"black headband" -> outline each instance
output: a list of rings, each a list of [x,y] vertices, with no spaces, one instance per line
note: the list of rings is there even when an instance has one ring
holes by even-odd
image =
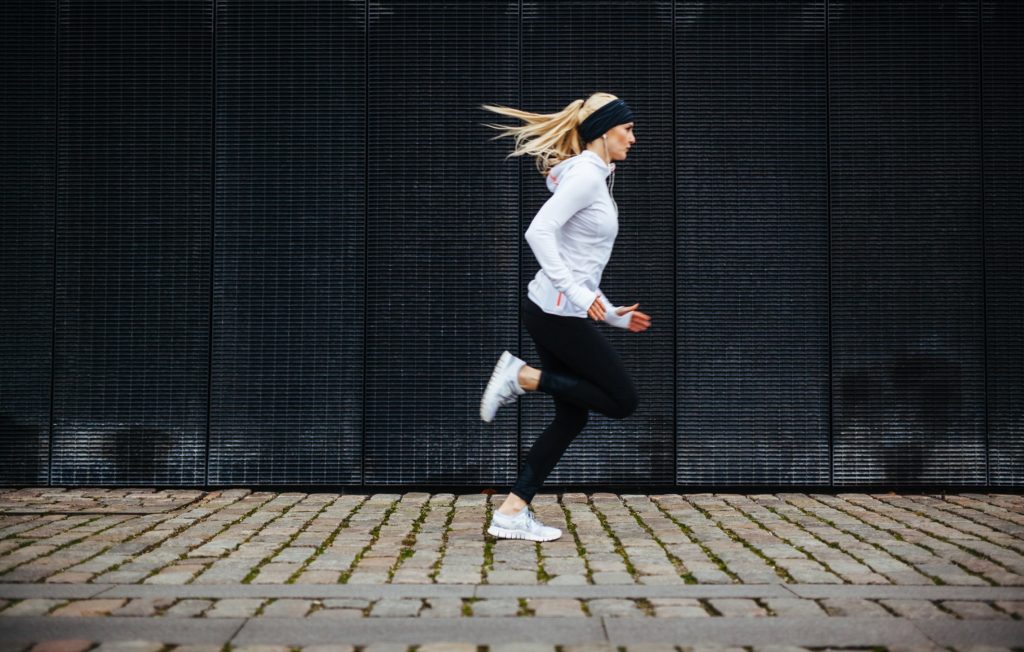
[[[634,115],[631,109],[623,100],[616,98],[601,107],[586,118],[578,127],[579,134],[583,142],[587,143],[599,137],[609,129],[617,125],[633,121]]]

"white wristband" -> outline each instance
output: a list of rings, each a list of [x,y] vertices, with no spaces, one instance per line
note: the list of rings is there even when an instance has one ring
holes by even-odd
[[[628,312],[623,315],[618,315],[616,311],[619,307],[613,307],[605,310],[605,322],[612,326],[624,329],[628,329],[630,323],[632,318],[632,311]]]

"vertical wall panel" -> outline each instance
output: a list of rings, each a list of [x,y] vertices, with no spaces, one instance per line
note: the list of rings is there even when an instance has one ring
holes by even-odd
[[[677,480],[684,484],[828,484],[828,252],[824,4],[817,2],[750,1],[721,3],[681,2],[676,6],[677,187],[677,311],[678,437]]]
[[[985,396],[980,145],[978,7],[975,2],[885,1],[871,2],[832,2],[829,15],[832,257],[832,295],[834,484],[981,484],[985,482]]]
[[[364,64],[364,4],[321,1],[258,2],[218,0],[216,47],[216,204],[214,245],[213,350],[210,431],[210,482],[218,484],[275,483],[309,484],[360,483],[362,413],[365,167]]]
[[[1024,486],[1024,255],[1024,90],[1024,6],[1017,0],[985,1],[982,5],[982,37],[984,189],[987,371],[989,482],[995,485]]]
[[[60,62],[59,79],[54,417],[52,479],[55,484],[194,484],[203,482],[207,412],[210,204],[211,11],[208,1],[61,0],[59,18]]]
[[[518,2],[498,0],[492,2],[448,3],[414,1],[370,6],[369,34],[367,274],[365,476],[365,483],[451,483],[508,482],[515,469],[516,423],[506,415],[489,425],[479,419],[479,399],[495,361],[504,348],[515,348],[518,296],[517,160],[505,160],[508,139],[489,141],[497,134],[479,123],[493,122],[494,114],[477,108],[483,103],[516,104]]]
[[[546,482],[555,485],[586,483],[672,483],[674,464],[673,343],[673,247],[672,140],[672,2],[628,3],[609,1],[567,0],[555,3],[524,2],[523,24],[523,109],[545,113],[556,112],[575,99],[585,99],[594,91],[608,92],[625,100],[635,112],[635,143],[626,160],[616,162],[613,196],[619,207],[619,229],[612,255],[602,275],[600,288],[615,305],[641,304],[638,309],[651,316],[651,328],[639,334],[602,324],[596,325],[621,356],[638,389],[640,401],[636,412],[620,421],[591,410],[588,423],[566,451]],[[524,235],[540,207],[551,195],[532,158],[522,162],[523,204],[518,236],[522,245],[522,271],[519,294],[526,297],[528,284],[540,267]],[[520,460],[525,458],[531,447],[555,416],[552,396],[540,393],[521,397],[522,432]],[[525,327],[520,326],[521,357],[531,364],[542,368],[534,343]]]
[[[7,0],[0,2],[0,116],[0,263],[0,460],[0,484],[44,484],[48,481],[53,281],[55,95],[56,91],[55,1]]]

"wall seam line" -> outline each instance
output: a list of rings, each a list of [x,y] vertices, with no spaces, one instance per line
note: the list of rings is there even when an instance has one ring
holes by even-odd
[[[53,128],[54,137],[53,208],[52,224],[53,228],[51,271],[51,320],[50,363],[49,430],[47,440],[47,453],[46,486],[53,486],[53,455],[55,427],[54,416],[55,388],[56,328],[57,276],[57,251],[59,200],[60,114],[60,8],[61,0],[56,0],[54,10],[54,76],[55,82]]]
[[[827,318],[828,383],[827,387],[828,393],[827,409],[828,483],[830,487],[835,487],[834,468],[834,454],[833,391],[834,375],[832,334],[833,330],[832,303],[833,268],[832,259],[831,161],[831,130],[830,49],[829,12],[830,0],[824,0],[824,25],[825,105],[825,136],[826,210],[827,242]]]
[[[984,106],[984,91],[983,6],[986,0],[979,0],[977,7],[978,51],[978,129],[980,190],[979,197],[980,210],[981,248],[981,264],[982,282],[981,286],[982,306],[982,339],[983,397],[982,406],[984,418],[985,486],[991,486],[991,452],[989,414],[988,366],[989,352],[987,337],[987,276],[985,202]]]
[[[216,197],[216,99],[217,95],[216,72],[217,51],[216,44],[218,7],[220,0],[213,0],[211,22],[211,83],[210,166],[210,219],[208,316],[207,367],[207,410],[204,464],[204,487],[209,490],[210,482],[211,425],[212,418],[213,339],[214,308],[214,287],[216,215],[215,205]]]

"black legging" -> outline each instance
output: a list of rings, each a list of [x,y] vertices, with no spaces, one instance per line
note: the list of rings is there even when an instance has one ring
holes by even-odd
[[[623,419],[634,412],[638,404],[638,392],[619,355],[599,330],[598,324],[590,318],[554,315],[545,312],[527,297],[523,297],[522,321],[533,339],[542,365],[538,390],[553,396],[555,404],[555,417],[533,444],[511,491],[529,503],[570,444],[587,423],[589,410],[594,410],[615,419]]]

